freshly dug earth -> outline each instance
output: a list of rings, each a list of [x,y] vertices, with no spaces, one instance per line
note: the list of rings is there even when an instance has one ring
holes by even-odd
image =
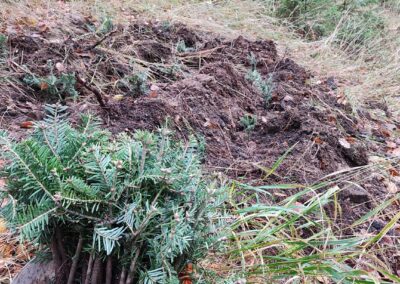
[[[341,195],[344,223],[349,224],[376,205],[373,201],[387,198],[390,194],[385,189],[385,177],[379,174],[369,176],[368,153],[377,152],[384,154],[385,149],[363,138],[385,142],[387,130],[375,126],[377,122],[364,117],[357,119],[351,115],[349,107],[341,103],[340,82],[332,78],[315,82],[313,75],[287,57],[279,56],[274,42],[267,40],[252,41],[242,37],[226,39],[218,35],[193,30],[181,24],[150,22],[135,22],[128,26],[114,26],[113,30],[93,32],[90,27],[100,26],[93,18],[68,14],[63,20],[62,28],[43,25],[31,26],[19,23],[4,23],[0,30],[7,36],[5,63],[0,71],[4,78],[0,83],[0,121],[2,129],[6,129],[18,139],[29,133],[29,123],[43,118],[43,104],[57,102],[60,97],[49,94],[49,84],[29,85],[23,82],[30,76],[45,78],[52,74],[59,78],[63,72],[74,74],[81,79],[73,84],[79,95],[74,99],[63,93],[62,103],[69,105],[70,119],[77,122],[82,112],[91,111],[103,118],[104,126],[114,133],[144,129],[156,130],[167,122],[175,130],[177,138],[186,139],[191,133],[205,142],[205,169],[212,171],[223,171],[231,178],[260,183],[295,183],[310,185],[320,181],[323,177],[336,171],[346,172],[359,186],[347,186]],[[249,73],[256,70],[271,90],[267,98],[256,84],[249,79]],[[291,147],[293,147],[281,164],[266,181],[262,180],[274,163]],[[249,115],[256,119],[255,125],[248,127],[243,122],[243,118]],[[94,94],[99,92],[106,102],[107,108],[100,107]],[[277,201],[293,192],[275,190]],[[391,124],[392,130],[398,131],[397,125]],[[344,171],[353,167],[360,167],[353,171]],[[392,210],[399,210],[398,205],[393,205]]]

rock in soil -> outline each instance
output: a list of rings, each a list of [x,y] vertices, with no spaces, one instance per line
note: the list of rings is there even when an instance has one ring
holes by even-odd
[[[366,191],[363,187],[354,185],[346,185],[342,190],[340,194],[340,196],[344,199],[349,199],[351,202],[356,203],[366,203],[370,201],[370,197],[368,191]]]
[[[12,284],[49,284],[53,282],[55,276],[54,271],[54,265],[52,261],[45,263],[40,262],[36,262],[32,260],[24,266],[17,276],[13,279]]]

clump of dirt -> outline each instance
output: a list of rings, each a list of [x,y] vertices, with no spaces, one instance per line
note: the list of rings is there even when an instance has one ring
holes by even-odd
[[[0,101],[8,103],[0,106],[1,127],[9,130],[17,137],[26,134],[27,130],[19,127],[23,122],[42,119],[41,105],[54,100],[47,92],[48,86],[42,85],[35,89],[24,83],[23,79],[30,74],[38,77],[57,76],[68,73],[83,79],[76,82],[75,87],[79,94],[78,98],[67,98],[62,102],[70,106],[71,119],[76,119],[79,114],[86,111],[95,112],[104,119],[104,126],[116,134],[122,131],[133,132],[138,129],[154,130],[165,124],[168,117],[177,136],[185,140],[191,133],[206,141],[205,164],[208,170],[224,171],[231,178],[261,181],[267,170],[291,147],[287,156],[269,178],[269,183],[298,183],[311,185],[332,172],[368,165],[367,150],[371,150],[371,144],[365,141],[363,121],[352,116],[345,105],[338,103],[336,85],[332,83],[332,78],[312,84],[312,74],[288,58],[279,56],[274,42],[267,40],[252,41],[243,37],[228,39],[214,34],[193,30],[181,24],[150,22],[135,22],[128,26],[117,26],[110,33],[88,32],[87,27],[100,25],[90,18],[76,15],[72,18],[63,19],[70,28],[60,37],[60,30],[36,31],[12,28],[12,23],[3,28],[8,37],[8,54],[6,67],[1,70],[10,79],[1,83]],[[380,190],[384,185],[384,181],[378,178],[364,179],[365,171],[354,171],[353,179],[358,175],[365,191],[349,192],[341,196],[345,213],[349,223],[371,208],[373,201],[371,196],[378,200],[387,196]],[[138,83],[143,94],[137,95],[132,85],[132,76],[145,73],[148,79]],[[96,101],[94,94],[97,90],[107,102],[107,109],[101,108]],[[361,200],[362,206],[354,207],[355,200]],[[278,196],[285,197],[291,193],[281,191]],[[246,116],[253,119],[246,122]]]

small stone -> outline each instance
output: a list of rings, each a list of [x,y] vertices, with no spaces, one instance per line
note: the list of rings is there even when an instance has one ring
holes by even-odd
[[[344,187],[340,194],[344,199],[349,199],[351,202],[356,203],[366,203],[370,201],[369,193],[362,187],[360,186],[352,185],[351,185]]]

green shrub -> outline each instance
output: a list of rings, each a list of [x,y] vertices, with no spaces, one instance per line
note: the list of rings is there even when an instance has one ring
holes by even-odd
[[[7,179],[6,191],[0,193],[10,201],[0,212],[20,235],[38,246],[39,251],[50,251],[56,264],[57,278],[66,279],[65,267],[74,267],[73,260],[77,261],[76,271],[71,273],[76,280],[88,271],[84,268],[96,261],[91,274],[92,279],[102,273],[105,263],[111,264],[112,272],[104,273],[115,281],[123,275],[128,275],[125,283],[131,283],[128,279],[135,279],[135,283],[179,283],[178,274],[186,264],[202,258],[216,236],[221,213],[219,209],[224,199],[224,190],[216,183],[210,183],[202,175],[196,142],[193,138],[187,143],[173,142],[170,131],[164,128],[157,134],[139,130],[131,137],[126,133],[113,138],[107,131],[100,130],[98,121],[89,115],[83,116],[81,125],[77,128],[72,128],[65,118],[65,106],[47,106],[48,117],[36,126],[34,134],[21,142],[12,141],[5,133],[0,134],[1,157],[8,161],[0,176]],[[63,266],[59,261],[66,257],[67,261]]]

